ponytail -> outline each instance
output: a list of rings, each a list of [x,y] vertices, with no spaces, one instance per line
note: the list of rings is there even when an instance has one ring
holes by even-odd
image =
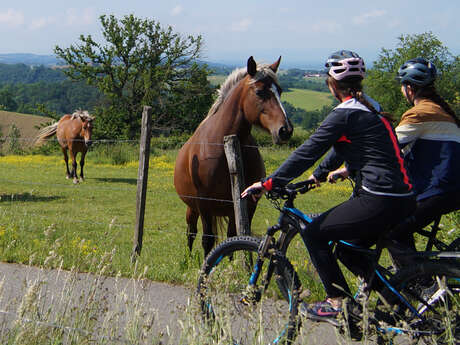
[[[358,76],[351,76],[341,80],[336,80],[329,75],[326,81],[328,86],[332,86],[334,89],[343,94],[349,95],[368,108],[371,112],[376,113],[384,117],[391,122],[395,121],[392,114],[385,112],[377,110],[368,100],[365,96],[362,90],[362,77]]]
[[[460,120],[455,113],[448,103],[438,94],[433,84],[420,88],[415,85],[410,84],[415,91],[415,98],[421,98],[428,99],[440,106],[447,113],[453,118],[458,127],[460,127]]]

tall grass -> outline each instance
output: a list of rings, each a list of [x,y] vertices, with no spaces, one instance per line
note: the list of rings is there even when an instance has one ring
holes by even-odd
[[[0,343],[6,345],[97,344],[206,345],[235,345],[235,339],[239,339],[239,332],[234,326],[231,314],[224,309],[218,323],[205,322],[192,289],[187,294],[188,301],[183,295],[184,291],[180,290],[177,297],[181,302],[173,304],[170,310],[156,310],[148,297],[152,287],[146,279],[146,270],[136,269],[130,278],[121,278],[119,273],[113,278],[107,278],[106,274],[116,268],[113,266],[114,252],[107,252],[101,257],[89,255],[76,261],[88,261],[78,263],[69,271],[62,270],[62,259],[53,254],[59,249],[57,243],[50,249],[50,255],[45,259],[46,263],[33,269],[22,268],[29,271],[21,285],[14,288],[14,296],[5,288],[6,282],[0,282]],[[312,344],[330,342],[336,337],[336,344],[358,344],[351,340],[347,332],[311,322],[301,317],[302,325],[294,344]],[[386,334],[387,344],[407,344],[410,339],[406,336]],[[248,345],[265,345],[271,341],[261,329]],[[375,344],[375,328],[366,331],[360,344]],[[94,273],[90,275],[78,273],[77,266],[91,266]],[[280,317],[277,311],[273,309],[272,314],[274,327]],[[454,299],[450,308],[458,312],[458,299]],[[254,316],[255,325],[261,316],[255,309]],[[450,329],[452,320],[446,320],[446,330]],[[455,341],[451,336],[446,344],[454,345]],[[56,265],[57,269],[50,272],[49,267]],[[37,264],[32,256],[30,264]],[[161,294],[156,293],[155,297],[160,298]],[[231,310],[231,300],[227,310]]]
[[[137,279],[142,271],[142,278],[194,287],[204,257],[199,236],[196,240],[193,250],[189,253],[186,242],[185,206],[176,194],[173,184],[173,172],[177,149],[161,149],[154,144],[150,161],[143,249],[136,267],[130,261],[134,235],[138,156],[137,145],[130,143],[120,143],[116,145],[100,142],[88,153],[85,168],[86,181],[77,185],[65,179],[65,169],[62,155],[54,143],[39,154],[11,155],[0,157],[0,261],[37,265],[38,267],[64,269],[73,272],[91,272],[97,275]],[[345,182],[333,186],[325,185],[297,198],[295,206],[307,213],[321,212],[347,199],[351,191],[350,185]],[[314,301],[325,297],[322,286],[301,240],[297,237],[291,245],[288,255],[297,270],[306,291],[305,300]],[[276,223],[278,212],[263,198],[254,217],[252,231],[254,235],[263,235],[268,225]],[[268,174],[274,171],[291,152],[292,148],[267,146],[261,149]],[[8,331],[8,337],[2,339],[2,343],[18,344],[35,334],[47,333],[25,322],[14,331]],[[29,308],[33,313],[24,314],[24,319],[40,320],[46,323],[54,322],[60,311],[46,309],[42,302]],[[449,242],[459,236],[458,214],[443,218],[443,238]],[[190,319],[180,326],[186,333],[182,336],[188,342],[197,331],[207,333]],[[69,321],[71,326],[88,328],[91,334],[94,329],[91,321],[80,315],[77,320]],[[70,339],[74,336],[83,339],[80,343],[89,343],[92,336],[72,335],[56,330],[55,336]],[[40,285],[29,291],[31,300],[44,296]],[[113,330],[107,330],[99,341],[103,343],[115,334]],[[131,327],[144,328],[138,321],[133,321]],[[99,266],[98,264],[106,261],[110,252],[110,264]],[[347,273],[352,285],[357,285],[351,275]],[[175,146],[180,140],[174,138],[170,140]],[[103,304],[91,307],[104,310]],[[299,178],[308,178],[311,170]],[[72,317],[68,315],[58,320],[66,320]],[[134,320],[146,318],[133,315]],[[71,340],[76,344],[81,340]]]

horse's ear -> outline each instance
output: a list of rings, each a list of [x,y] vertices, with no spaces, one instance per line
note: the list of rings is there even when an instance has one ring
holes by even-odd
[[[253,77],[256,75],[257,69],[257,65],[253,57],[254,56],[250,56],[247,62],[247,71],[250,76]]]
[[[276,73],[278,69],[281,59],[281,55],[279,58],[279,59],[270,66],[271,70]]]

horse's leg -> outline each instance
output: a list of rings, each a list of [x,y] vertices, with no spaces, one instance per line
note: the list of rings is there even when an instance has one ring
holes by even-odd
[[[73,178],[73,183],[76,184],[79,182],[78,179],[77,172],[77,168],[76,153],[74,153],[70,148],[69,153],[70,151],[70,157],[72,161],[72,168],[71,175]]]
[[[69,170],[68,159],[67,149],[61,147],[61,149],[64,155],[64,158],[66,166],[66,177],[67,179],[71,178],[71,174]]]
[[[188,247],[191,254],[193,243],[196,237],[197,233],[197,224],[199,215],[197,211],[189,207],[187,207],[186,215],[187,229],[187,233]]]
[[[229,215],[227,230],[227,238],[232,237],[237,235],[236,228],[235,217],[233,212],[231,215]]]
[[[81,172],[80,175],[80,181],[84,182],[84,176],[83,169],[85,162],[85,158],[86,152],[84,151],[81,152],[80,167]]]
[[[201,218],[203,230],[202,244],[204,251],[205,258],[207,256],[212,249],[214,245],[215,241],[215,235],[213,232],[213,218],[210,214],[201,212]]]

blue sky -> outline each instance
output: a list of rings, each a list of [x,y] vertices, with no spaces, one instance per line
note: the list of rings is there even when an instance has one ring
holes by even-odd
[[[273,62],[279,55],[283,56],[282,67],[301,67],[318,66],[331,52],[341,49],[355,50],[368,62],[374,61],[382,48],[394,49],[400,34],[417,34],[430,31],[447,46],[452,53],[460,54],[460,22],[458,18],[460,11],[460,1],[456,0],[361,1],[311,0],[298,1],[248,0],[215,1],[203,0],[183,1],[133,0],[80,0],[76,1],[48,0],[36,1],[22,0],[0,2],[0,28],[1,42],[0,53],[21,53],[52,54],[55,45],[66,47],[77,42],[80,34],[90,34],[99,39],[100,25],[98,17],[103,14],[113,14],[120,17],[127,14],[154,19],[164,26],[170,25],[178,32],[185,34],[202,35],[205,44],[203,58],[210,61],[230,62],[243,65],[249,56],[253,55],[257,61]]]

